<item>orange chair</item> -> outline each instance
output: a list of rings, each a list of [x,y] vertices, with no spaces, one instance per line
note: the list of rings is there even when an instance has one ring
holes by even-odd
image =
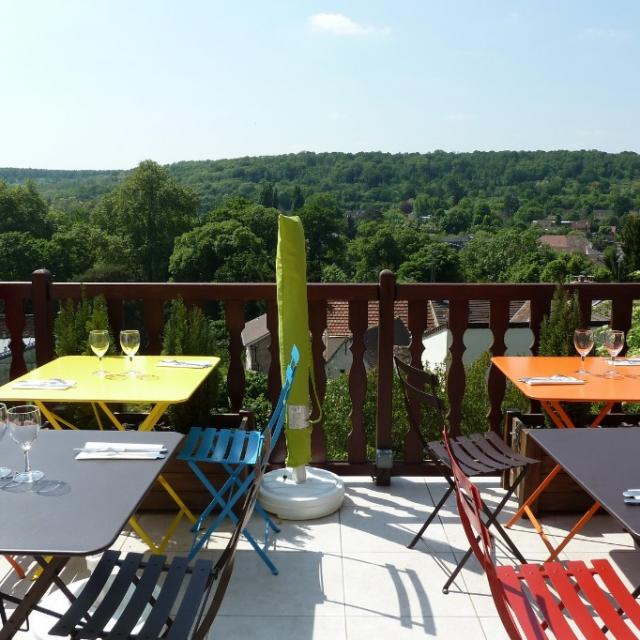
[[[465,533],[476,557],[487,575],[493,599],[502,622],[511,640],[540,640],[551,637],[564,640],[615,638],[619,640],[637,640],[640,636],[640,604],[636,601],[640,586],[631,594],[607,559],[593,560],[590,567],[584,561],[548,562],[541,564],[523,564],[516,566],[495,566],[493,559],[493,541],[481,517],[482,502],[478,488],[473,485],[451,453],[449,440],[444,432],[444,442],[451,460],[457,506]],[[594,617],[601,618],[602,627],[595,621]]]

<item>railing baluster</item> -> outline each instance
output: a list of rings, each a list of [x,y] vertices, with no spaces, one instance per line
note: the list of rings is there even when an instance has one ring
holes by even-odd
[[[612,300],[611,321],[611,327],[620,330],[624,331],[625,337],[625,344],[622,353],[623,356],[627,351],[626,338],[628,332],[631,327],[633,304],[633,298],[627,294],[616,298]]]
[[[411,339],[409,350],[411,358],[411,365],[422,370],[422,354],[424,350],[422,338],[427,328],[428,320],[429,305],[428,300],[417,300],[408,302],[408,328]],[[418,463],[422,462],[424,455],[422,448],[422,442],[420,436],[413,429],[409,428],[405,436],[403,449],[405,462],[410,463]],[[410,382],[417,384],[415,380],[410,379]]]
[[[448,424],[452,437],[461,434],[462,409],[462,401],[465,390],[465,371],[462,357],[465,351],[464,334],[468,324],[469,306],[469,300],[451,300],[449,304],[449,325],[452,335],[452,343],[450,348],[451,360],[447,383],[447,392],[449,401]]]
[[[506,350],[505,336],[509,323],[509,300],[492,300],[490,304],[490,320],[489,324],[493,337],[493,341],[490,349],[492,356],[501,356],[505,354]],[[501,405],[504,398],[506,386],[505,377],[495,367],[491,366],[489,371],[488,382],[488,393],[490,404],[490,410],[488,416],[489,428],[500,435],[503,419]]]
[[[380,273],[379,284],[379,321],[378,344],[378,370],[376,420],[376,449],[381,450],[392,450],[392,409],[393,375],[394,313],[395,285],[395,276],[391,271],[385,270]],[[390,485],[391,469],[386,468],[380,469],[376,467],[376,483],[381,486]]]
[[[326,373],[324,353],[325,347],[323,339],[327,326],[327,300],[309,301],[309,321],[312,343],[313,363],[316,389],[318,400],[322,405],[326,391]],[[312,435],[312,461],[316,463],[322,463],[326,461],[326,439],[322,420],[314,425]],[[314,400],[312,397],[312,404],[313,408],[312,419],[318,419],[318,408],[314,406]]]
[[[353,357],[352,364],[348,377],[349,392],[352,405],[352,409],[350,414],[351,428],[347,438],[348,461],[352,464],[366,463],[366,436],[364,420],[364,406],[367,388],[367,377],[364,362],[365,345],[364,340],[364,334],[367,328],[368,312],[368,301],[350,301],[349,306],[349,327],[352,334],[352,343],[350,349]]]
[[[160,354],[162,347],[162,332],[164,324],[163,309],[163,301],[156,299],[143,300],[143,320],[148,340],[146,347],[146,352],[151,355],[155,355]]]
[[[279,348],[278,325],[278,314],[277,301],[275,299],[267,301],[266,310],[266,324],[267,328],[270,333],[270,342],[269,346],[270,360],[269,368],[267,377],[268,381],[268,396],[273,407],[277,400],[282,386],[281,379]],[[284,463],[287,453],[285,438],[279,438],[271,455],[270,460],[272,464],[280,464]]]
[[[229,398],[231,410],[237,413],[242,407],[246,380],[242,358],[242,347],[241,332],[244,327],[245,322],[244,317],[244,306],[241,300],[229,300],[224,304],[226,326],[229,337],[229,357],[230,359],[227,377],[227,391]]]
[[[5,300],[5,307],[6,323],[9,333],[10,341],[9,345],[11,353],[10,378],[13,379],[26,373],[27,369],[24,357],[24,346],[23,335],[26,324],[26,318],[24,310],[24,302],[20,297],[14,296]]]

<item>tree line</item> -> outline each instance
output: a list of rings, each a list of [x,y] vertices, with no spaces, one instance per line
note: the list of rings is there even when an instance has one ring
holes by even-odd
[[[331,282],[373,282],[382,268],[393,269],[401,281],[555,282],[583,272],[602,280],[629,279],[640,267],[640,157],[634,153],[568,152],[562,151],[407,154],[296,154],[266,158],[244,158],[211,162],[188,162],[165,166],[146,160],[130,172],[55,172],[0,168],[0,245],[4,258],[0,267],[1,280],[28,279],[35,268],[47,266],[58,280],[177,281],[273,281],[278,213],[295,213],[302,218],[307,239],[309,280]],[[533,220],[546,218],[587,221],[587,231],[595,240],[601,233],[604,261],[597,263],[580,254],[559,254],[539,242],[540,231],[530,225]]]

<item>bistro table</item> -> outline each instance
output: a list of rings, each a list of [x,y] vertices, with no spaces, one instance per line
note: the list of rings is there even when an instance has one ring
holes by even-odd
[[[636,543],[640,545],[640,505],[629,505],[624,502],[622,492],[628,489],[640,489],[640,467],[638,463],[638,454],[640,450],[640,428],[634,427],[610,428],[603,429],[586,429],[570,430],[540,429],[531,431],[530,437],[547,453],[605,510],[620,523],[623,528],[631,535]]]
[[[3,599],[18,604],[0,631],[0,640],[12,638],[51,586],[55,584],[72,599],[59,575],[71,557],[92,555],[110,547],[138,507],[181,441],[183,435],[167,432],[162,433],[79,431],[58,431],[42,430],[34,443],[32,457],[34,464],[45,473],[44,479],[32,485],[22,485],[6,480],[0,480],[0,511],[2,522],[0,529],[0,554],[33,555],[43,568],[41,576],[33,582],[23,599],[8,594],[0,594]],[[88,440],[97,441],[165,445],[168,457],[162,459],[136,460],[75,460],[74,448],[82,447]],[[22,463],[22,453],[16,444],[6,437],[0,444],[0,459],[10,467],[19,468]],[[53,556],[48,562],[44,556]]]
[[[95,356],[66,356],[55,359],[0,387],[0,400],[10,402],[32,402],[37,405],[50,424],[57,429],[78,428],[59,417],[49,405],[53,403],[81,403],[93,405],[98,424],[103,428],[96,405],[119,431],[125,428],[109,407],[110,404],[152,404],[152,409],[137,429],[141,431],[151,431],[170,405],[187,401],[194,392],[220,362],[218,357],[192,356],[135,356],[133,366],[137,377],[128,376],[129,364],[125,357],[103,357],[104,378],[94,374],[99,369],[98,360]],[[135,517],[131,518],[130,525],[153,552],[162,553],[182,518],[186,516],[193,525],[197,519],[167,480],[161,474],[157,480],[176,504],[179,510],[160,541],[155,543]],[[16,388],[16,383],[26,381],[36,382],[53,379],[68,380],[76,384],[66,389]],[[206,362],[209,366],[196,368],[159,366],[162,361],[175,361],[176,357],[181,362]]]
[[[33,402],[39,406],[43,415],[54,428],[78,428],[63,420],[48,406],[52,403],[83,403],[97,406],[118,430],[125,428],[108,406],[111,404],[151,404],[153,408],[137,428],[142,431],[151,431],[170,405],[185,402],[211,373],[220,362],[219,357],[189,356],[179,356],[179,362],[207,362],[209,366],[196,368],[160,366],[162,361],[176,360],[176,356],[135,356],[133,366],[137,377],[128,376],[128,360],[124,357],[107,357],[102,360],[106,375],[101,377],[94,374],[99,369],[98,360],[95,356],[64,356],[51,361],[0,387],[0,399],[13,402]],[[74,386],[65,389],[17,388],[15,383],[29,381],[36,382],[54,379],[74,381]],[[96,410],[98,423],[102,429],[100,417]]]
[[[605,374],[610,367],[605,358],[592,357],[585,359],[585,368],[589,374],[578,374],[577,370],[581,368],[581,361],[579,357],[501,356],[492,358],[492,363],[529,399],[539,401],[543,409],[559,429],[573,429],[575,425],[563,407],[563,403],[604,403],[603,407],[590,426],[597,428],[616,403],[624,401],[639,402],[640,398],[639,368],[632,366],[615,366],[620,376],[608,379]],[[524,514],[531,522],[550,552],[549,560],[553,560],[599,509],[600,505],[597,501],[581,518],[557,547],[553,547],[530,507],[563,467],[558,463],[523,503],[505,526],[510,527]],[[522,379],[555,376],[567,376],[584,379],[584,384],[526,384]]]

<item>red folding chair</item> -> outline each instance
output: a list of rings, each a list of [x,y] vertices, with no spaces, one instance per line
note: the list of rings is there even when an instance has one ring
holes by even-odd
[[[465,533],[476,557],[487,575],[492,596],[502,622],[511,640],[539,640],[553,637],[559,640],[598,639],[637,640],[640,636],[640,604],[636,601],[640,586],[631,594],[607,559],[593,560],[590,567],[584,561],[548,562],[541,564],[523,564],[516,566],[496,566],[493,559],[493,544],[491,536],[481,517],[482,503],[479,490],[464,473],[451,452],[449,440],[444,432],[444,442],[450,457],[454,481],[457,506]],[[599,625],[595,617],[603,621]]]

